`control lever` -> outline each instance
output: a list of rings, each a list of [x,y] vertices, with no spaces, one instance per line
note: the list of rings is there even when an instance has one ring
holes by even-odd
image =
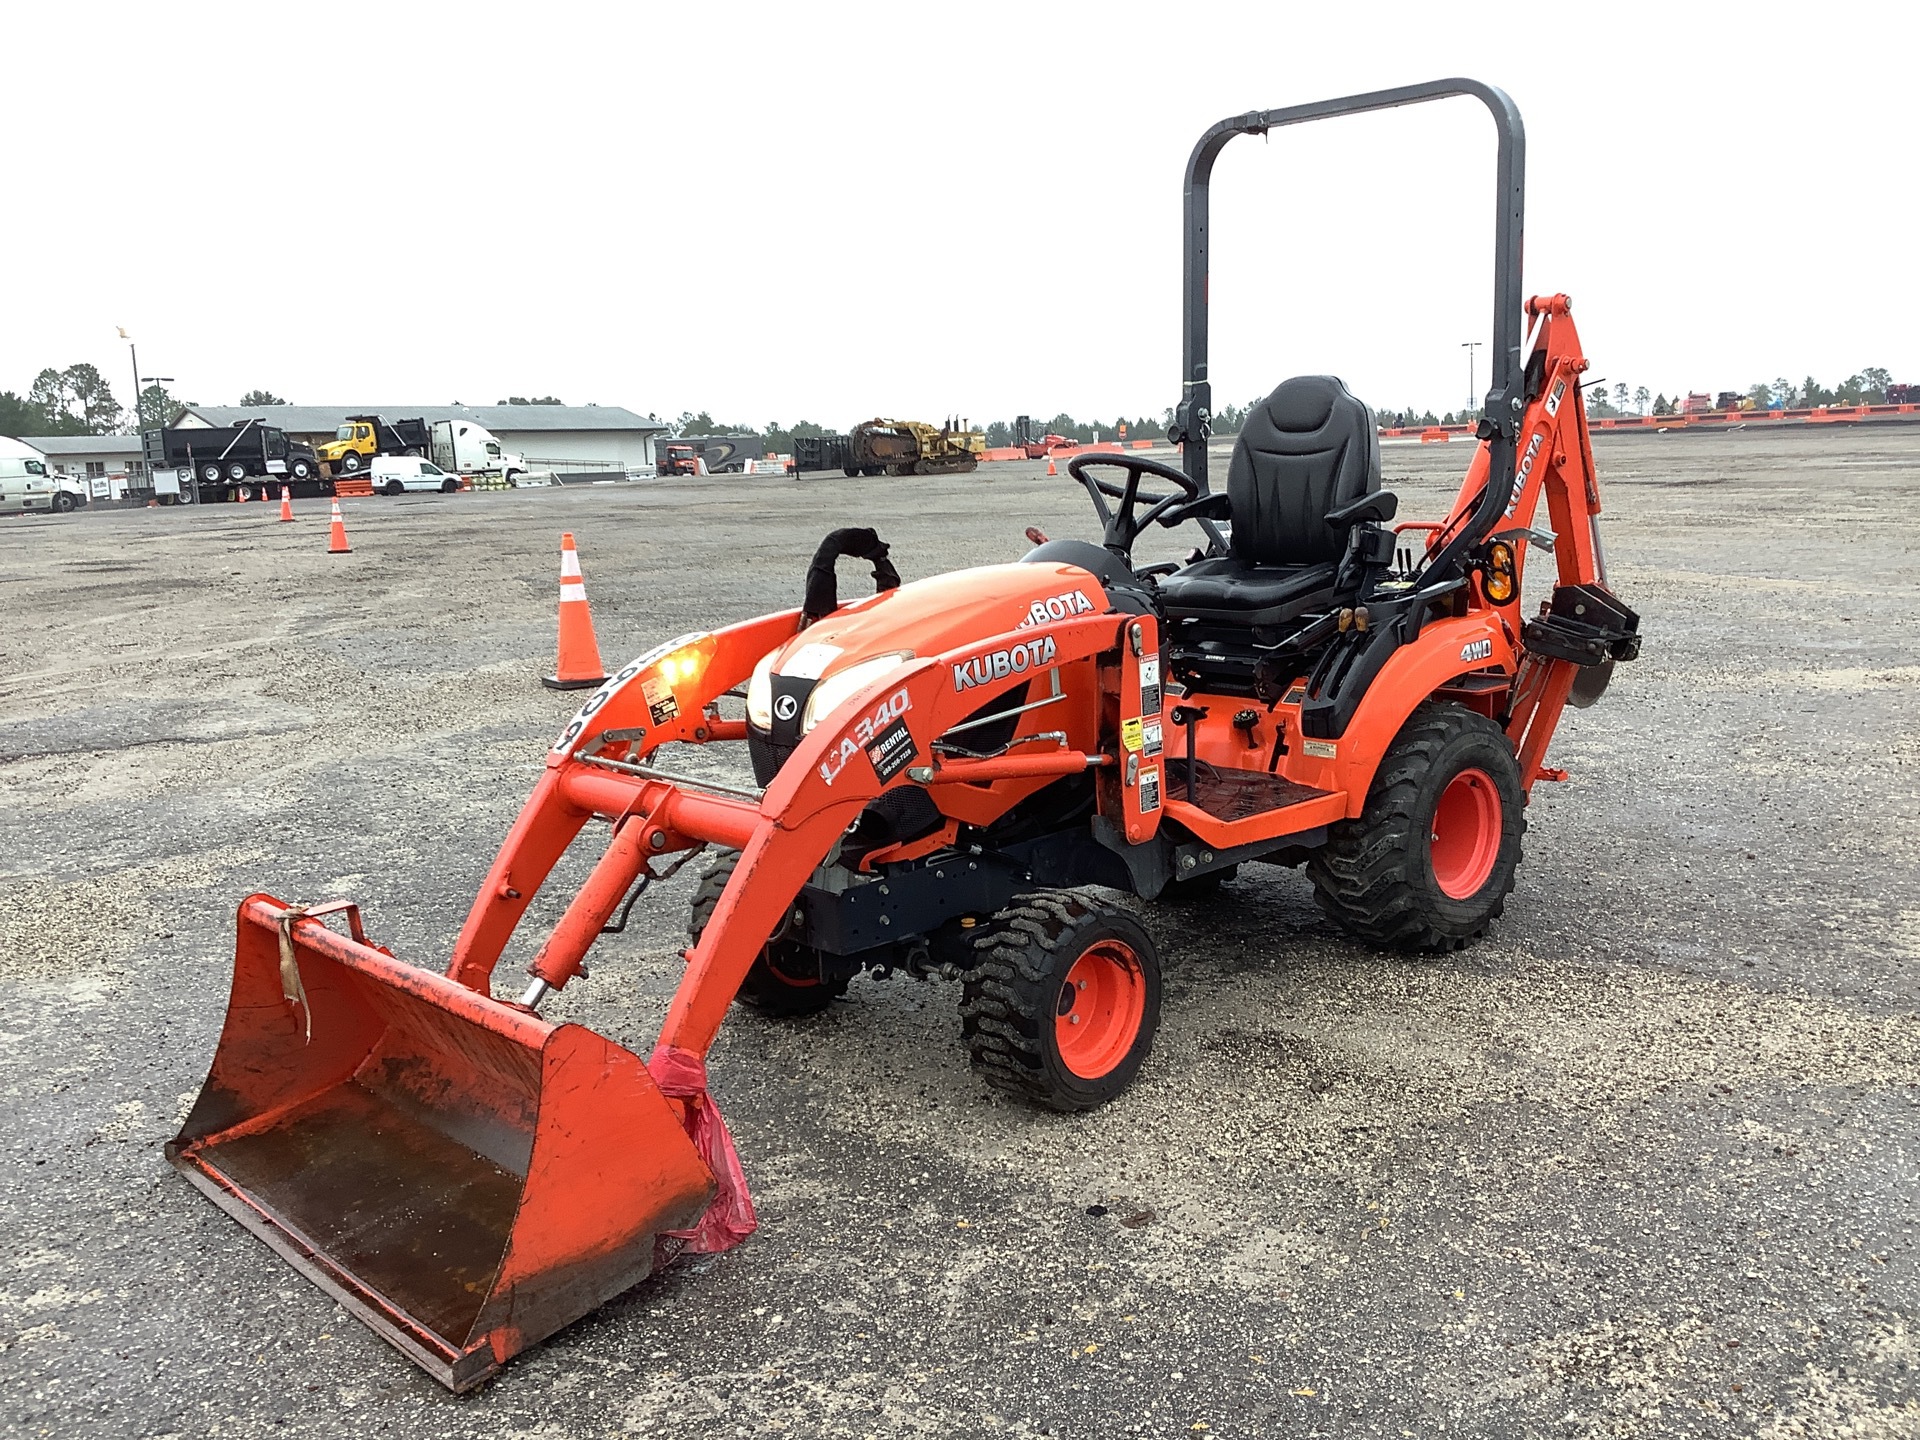
[[[1189,803],[1195,803],[1197,764],[1195,745],[1197,724],[1209,714],[1208,708],[1203,706],[1188,706],[1183,704],[1175,706],[1169,713],[1169,720],[1186,730],[1187,792],[1186,798]]]

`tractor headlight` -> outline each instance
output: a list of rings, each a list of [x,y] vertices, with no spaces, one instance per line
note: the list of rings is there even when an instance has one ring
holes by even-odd
[[[806,733],[848,699],[884,674],[914,658],[912,651],[899,651],[869,658],[826,676],[815,687],[809,699],[803,716],[802,733]]]
[[[764,732],[772,730],[771,672],[777,650],[764,655],[752,670],[747,689],[746,708],[748,723],[754,728]]]

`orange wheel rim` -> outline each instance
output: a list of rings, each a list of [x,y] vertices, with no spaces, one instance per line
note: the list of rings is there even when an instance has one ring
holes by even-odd
[[[1488,773],[1472,767],[1457,774],[1442,793],[1435,812],[1430,835],[1430,855],[1435,884],[1449,899],[1466,900],[1478,892],[1489,880],[1498,858],[1503,829],[1499,793]]]
[[[1114,1070],[1130,1052],[1142,1024],[1146,1001],[1145,976],[1133,948],[1117,940],[1102,940],[1088,947],[1075,961],[1064,980],[1058,997],[1056,1019],[1056,1048],[1065,1067],[1080,1079],[1095,1080]]]

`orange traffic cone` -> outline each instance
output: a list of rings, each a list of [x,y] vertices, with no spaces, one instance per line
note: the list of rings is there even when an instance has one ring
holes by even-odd
[[[1057,476],[1058,472],[1054,459],[1050,452],[1047,463],[1046,476]]]
[[[574,537],[571,533],[563,533],[561,545],[561,578],[558,623],[558,653],[555,674],[542,677],[542,684],[550,689],[567,690],[598,687],[606,678],[593,629]]]
[[[339,501],[336,497],[332,503],[328,554],[351,554],[351,548],[348,543]]]
[[[283,523],[290,522],[294,519],[290,499],[290,488],[283,484],[280,505],[279,520]]]

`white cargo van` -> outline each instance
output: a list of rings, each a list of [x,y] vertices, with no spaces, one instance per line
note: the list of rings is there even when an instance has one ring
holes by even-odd
[[[404,456],[378,456],[372,461],[368,474],[372,489],[392,495],[419,490],[452,492],[459,489],[459,477],[443,470],[433,462],[423,458]]]

